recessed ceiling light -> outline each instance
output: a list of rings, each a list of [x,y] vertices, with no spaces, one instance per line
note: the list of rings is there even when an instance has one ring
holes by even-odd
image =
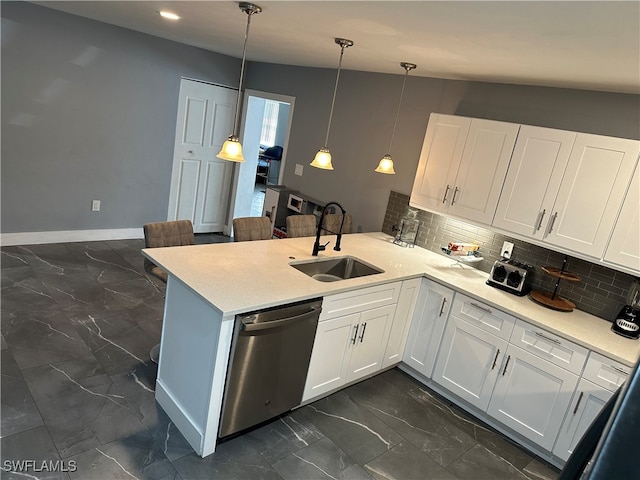
[[[164,18],[172,20],[180,20],[178,19],[182,18],[174,13],[166,11],[159,11],[158,13]]]

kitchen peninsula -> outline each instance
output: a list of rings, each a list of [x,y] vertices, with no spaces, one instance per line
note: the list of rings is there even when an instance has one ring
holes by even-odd
[[[144,249],[142,253],[169,273],[156,392],[157,400],[198,454],[205,457],[215,451],[225,383],[236,315],[243,313],[309,299],[332,296],[359,289],[416,279],[426,278],[463,295],[567,340],[628,367],[635,363],[640,353],[639,342],[617,336],[610,331],[610,323],[581,311],[562,313],[546,309],[523,297],[517,297],[486,285],[487,274],[470,267],[455,264],[451,258],[418,248],[402,248],[392,243],[392,237],[381,232],[343,235],[341,252],[332,251],[332,243],[318,258],[354,256],[381,269],[382,273],[328,283],[318,281],[291,267],[290,262],[310,260],[313,243],[312,237],[165,248]],[[409,329],[410,317],[403,331],[405,338]],[[334,237],[326,237],[322,243],[335,241]]]

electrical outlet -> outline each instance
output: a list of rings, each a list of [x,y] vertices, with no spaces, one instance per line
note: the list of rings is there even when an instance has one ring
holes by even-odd
[[[295,169],[295,175],[300,176],[304,175],[303,174],[303,165],[299,164],[296,164]]]
[[[99,200],[93,200],[92,203],[91,209],[93,212],[97,212],[100,211],[101,205],[101,201]]]
[[[510,259],[512,255],[514,244],[510,242],[505,241],[503,244],[502,248],[501,255],[503,258]]]

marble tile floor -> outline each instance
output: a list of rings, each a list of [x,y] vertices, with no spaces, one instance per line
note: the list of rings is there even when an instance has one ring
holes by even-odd
[[[153,398],[157,367],[149,359],[149,349],[160,340],[164,285],[145,274],[141,254],[142,240],[116,241],[1,247],[1,461],[1,479],[264,479],[550,479],[557,478],[557,471],[445,401],[396,368],[302,408],[219,445],[215,454],[203,459],[197,456]],[[228,241],[228,236],[200,236],[197,242]],[[14,462],[31,459],[28,470]]]

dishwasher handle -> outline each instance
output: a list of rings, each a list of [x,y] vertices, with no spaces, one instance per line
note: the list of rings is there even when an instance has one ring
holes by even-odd
[[[305,320],[314,316],[318,315],[320,308],[314,306],[307,312],[282,319],[281,319],[258,323],[246,323],[243,319],[241,330],[247,332],[257,331],[278,328],[296,322]]]

